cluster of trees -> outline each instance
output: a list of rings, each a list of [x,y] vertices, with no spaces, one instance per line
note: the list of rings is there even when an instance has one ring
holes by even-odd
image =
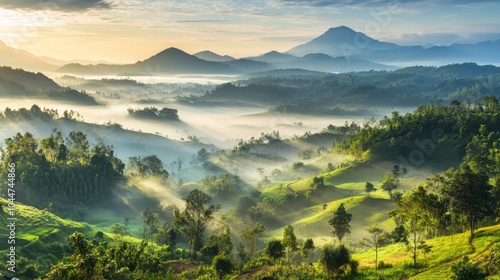
[[[92,147],[85,133],[72,131],[65,139],[60,131],[53,130],[52,134],[46,138],[38,139],[28,132],[24,134],[17,133],[14,137],[7,138],[1,154],[2,168],[0,174],[6,178],[9,164],[16,163],[16,199],[23,203],[44,208],[51,202],[57,202],[61,204],[72,205],[83,203],[90,204],[109,199],[117,182],[123,178],[124,163],[116,157],[112,147],[104,144],[101,139]],[[7,182],[1,181],[1,188],[5,190]]]
[[[49,121],[52,120],[59,119],[60,117],[58,110],[46,108],[42,109],[36,104],[29,109],[24,108],[20,108],[16,110],[8,107],[3,111],[5,112],[0,112],[0,120],[12,121],[33,120]],[[75,120],[81,117],[79,113],[72,110],[64,110],[62,117],[65,119]]]
[[[377,123],[366,123],[359,132],[350,134],[346,140],[336,144],[335,149],[340,152],[346,152],[361,158],[365,152],[373,148],[375,144],[384,142],[388,143],[388,149],[394,157],[401,156],[408,159],[413,151],[415,158],[431,157],[435,151],[437,145],[442,141],[451,140],[450,144],[454,145],[455,155],[463,158],[468,150],[471,156],[465,157],[467,161],[477,158],[474,148],[481,152],[480,157],[498,163],[495,151],[498,140],[497,133],[500,129],[500,117],[497,113],[500,109],[498,97],[488,96],[473,103],[469,101],[462,103],[454,101],[448,106],[432,104],[418,107],[414,112],[401,115],[397,112],[393,112],[390,118],[386,117]],[[422,164],[420,159],[414,165]]]
[[[261,145],[270,144],[280,142],[282,141],[279,131],[274,131],[270,133],[266,133],[262,132],[260,137],[258,138],[252,137],[248,140],[244,141],[246,140],[241,139],[237,145],[233,148],[232,153],[235,154],[244,154],[252,152],[255,152],[255,149]]]
[[[235,192],[236,191],[240,190],[240,180],[238,176],[233,176],[227,173],[222,174],[224,175],[218,176],[214,175],[206,177],[200,181],[200,185],[206,189],[219,195],[227,195]]]
[[[165,181],[169,178],[169,173],[164,167],[163,162],[155,155],[149,155],[151,156],[142,157],[138,156],[130,157],[126,166],[126,173],[131,176],[151,177],[155,177]]]
[[[89,240],[81,233],[75,232],[68,237],[67,242],[74,253],[51,267],[50,271],[45,275],[44,279],[65,280],[114,279],[131,279],[160,279],[165,276],[167,268],[165,263],[169,260],[178,259],[186,257],[182,250],[174,250],[168,246],[156,246],[149,244],[145,241],[138,244],[121,240],[110,241],[95,237],[93,241]],[[167,274],[173,274],[173,270],[169,270]]]
[[[129,115],[139,118],[144,118],[162,120],[168,120],[179,121],[178,111],[179,110],[170,108],[164,107],[166,108],[159,109],[155,107],[147,107],[142,109],[138,109],[128,108],[127,110]]]

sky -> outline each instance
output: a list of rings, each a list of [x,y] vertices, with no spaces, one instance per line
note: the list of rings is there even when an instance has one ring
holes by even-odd
[[[169,47],[176,47],[190,53],[206,50],[211,50],[217,53],[237,57],[255,56],[272,50],[285,51],[319,36],[329,28],[344,25],[378,40],[388,41],[403,45],[448,45],[454,43],[470,43],[500,39],[500,21],[498,17],[500,1],[494,0],[467,1],[463,0],[374,0],[370,1],[348,0],[230,0],[212,1],[190,0],[157,1],[151,0],[0,0],[0,39],[9,46],[26,50],[39,56],[46,56],[64,60],[80,59],[121,63],[133,63],[147,58]]]

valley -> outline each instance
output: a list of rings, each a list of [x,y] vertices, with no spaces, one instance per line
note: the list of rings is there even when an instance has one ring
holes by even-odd
[[[0,275],[5,279],[89,280],[114,279],[496,279],[500,278],[500,112],[500,40],[457,42],[446,45],[407,45],[369,36],[341,24],[311,38],[312,32],[290,48],[238,56],[209,50],[200,44],[186,51],[174,44],[137,58],[112,62],[74,52],[72,60],[37,55],[0,40],[0,220],[4,226],[0,230],[0,251],[6,260]],[[60,16],[79,8],[90,13],[84,3],[74,6],[70,0]],[[115,9],[105,1],[99,1],[102,9]],[[187,18],[171,24],[198,23]],[[207,24],[227,19],[207,20]]]

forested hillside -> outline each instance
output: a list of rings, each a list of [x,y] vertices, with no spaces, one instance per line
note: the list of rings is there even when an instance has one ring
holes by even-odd
[[[404,106],[414,106],[433,102],[437,104],[448,104],[455,99],[464,103],[466,99],[475,100],[487,96],[500,96],[500,68],[493,66],[480,66],[473,63],[465,63],[436,67],[426,67],[420,66],[404,68],[392,71],[376,71],[336,74],[316,73],[301,73],[282,76],[278,70],[256,74],[251,79],[221,85],[203,97],[186,99],[192,102],[241,102],[273,105],[270,111],[277,112],[313,114],[327,113],[338,115],[356,112],[367,105],[383,107]],[[290,70],[281,70],[286,72]]]

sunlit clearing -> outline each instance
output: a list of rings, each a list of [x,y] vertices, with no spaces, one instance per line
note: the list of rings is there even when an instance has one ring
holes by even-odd
[[[179,193],[166,183],[161,183],[157,180],[148,178],[140,177],[131,178],[129,184],[136,187],[144,194],[152,198],[156,198],[160,203],[160,205],[164,208],[171,206],[175,206],[180,209],[184,208],[185,203],[180,196]]]

